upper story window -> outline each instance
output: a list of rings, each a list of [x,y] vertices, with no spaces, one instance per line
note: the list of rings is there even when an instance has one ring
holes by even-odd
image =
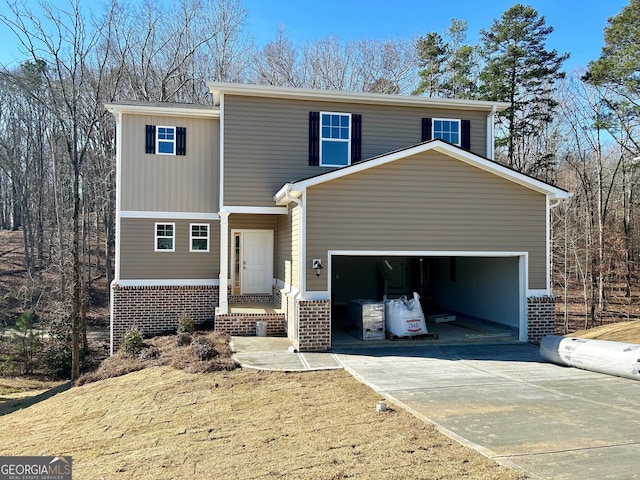
[[[177,126],[166,126],[146,125],[145,130],[145,153],[149,154],[170,155],[176,155],[181,156],[186,155],[186,128]]]
[[[434,139],[441,139],[450,143],[460,146],[460,134],[461,130],[460,125],[460,120],[442,119],[433,119],[433,128],[432,130]]]
[[[345,166],[350,164],[351,156],[350,142],[351,138],[350,132],[351,114],[320,112],[320,166]]]
[[[155,223],[155,242],[154,249],[155,251],[174,252],[175,250],[175,223]]]
[[[209,224],[190,224],[190,252],[209,252]]]
[[[466,150],[471,150],[471,124],[470,120],[435,118],[422,118],[422,142],[435,139],[439,139],[460,147]]]
[[[157,134],[156,141],[156,153],[160,154],[175,155],[176,128],[174,127],[162,126],[158,126],[156,130]]]
[[[341,167],[361,161],[361,136],[362,116],[359,114],[331,112],[309,112],[309,166]]]

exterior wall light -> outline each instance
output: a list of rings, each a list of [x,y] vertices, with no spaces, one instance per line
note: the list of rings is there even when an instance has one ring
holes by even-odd
[[[315,258],[312,262],[312,267],[315,271],[317,277],[318,276],[319,277],[323,268],[322,261],[321,259]]]

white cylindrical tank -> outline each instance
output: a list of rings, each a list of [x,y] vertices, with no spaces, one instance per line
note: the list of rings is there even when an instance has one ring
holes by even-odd
[[[542,357],[549,361],[557,364],[566,365],[602,373],[633,379],[640,380],[640,345],[608,341],[551,335],[543,338],[540,345],[540,353]]]

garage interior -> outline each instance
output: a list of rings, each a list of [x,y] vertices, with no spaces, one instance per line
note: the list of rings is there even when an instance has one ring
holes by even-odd
[[[349,302],[358,299],[374,300],[382,302],[384,298],[393,299],[405,296],[411,300],[414,291],[418,293],[429,333],[437,334],[438,339],[419,337],[399,340],[403,342],[450,343],[482,343],[518,341],[520,318],[520,277],[518,256],[397,256],[393,255],[377,256],[331,255],[332,345],[384,342],[392,340],[363,340],[348,330]]]

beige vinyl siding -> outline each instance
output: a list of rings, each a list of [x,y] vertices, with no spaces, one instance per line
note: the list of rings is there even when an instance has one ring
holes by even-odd
[[[277,255],[276,256],[275,274],[276,278],[282,281],[286,285],[291,285],[292,276],[292,251],[291,247],[292,243],[291,220],[291,215],[279,215],[277,218],[277,226],[275,242]]]
[[[291,285],[295,288],[300,288],[299,270],[300,258],[300,207],[297,205],[290,209],[291,225],[291,253],[292,257],[291,266]]]
[[[467,119],[471,121],[471,148],[476,154],[486,155],[486,111],[461,111],[427,108],[313,101],[234,96],[225,96],[224,103],[225,140],[224,145],[224,170],[225,180],[224,203],[228,205],[238,205],[273,206],[272,196],[285,183],[295,181],[329,171],[328,167],[309,167],[308,162],[308,115],[310,111],[329,111],[362,114],[362,159],[374,157],[421,142],[421,121],[423,117],[438,118]]]
[[[219,221],[122,218],[121,222],[120,237],[121,254],[120,277],[124,280],[146,280],[219,279],[219,238],[220,234]],[[155,223],[175,223],[175,235],[174,240],[175,252],[154,252]],[[209,252],[189,252],[190,223],[209,224]]]
[[[427,152],[309,188],[307,192],[307,258],[319,257],[326,261],[328,250],[421,251],[529,252],[529,289],[546,289],[546,199],[544,195],[459,161],[434,152]],[[307,271],[308,290],[327,290],[326,275],[317,278],[312,272]]]
[[[219,188],[219,119],[210,119],[123,114],[122,137],[121,210],[148,211],[213,213],[218,212]],[[145,125],[186,127],[187,143],[185,156],[145,154]]]
[[[278,224],[276,240],[277,249],[276,266],[275,270],[277,278],[283,281],[286,286],[292,285],[295,288],[299,288],[299,221],[300,217],[299,212],[299,207],[292,203],[289,207],[288,215],[282,215],[278,216]]]

